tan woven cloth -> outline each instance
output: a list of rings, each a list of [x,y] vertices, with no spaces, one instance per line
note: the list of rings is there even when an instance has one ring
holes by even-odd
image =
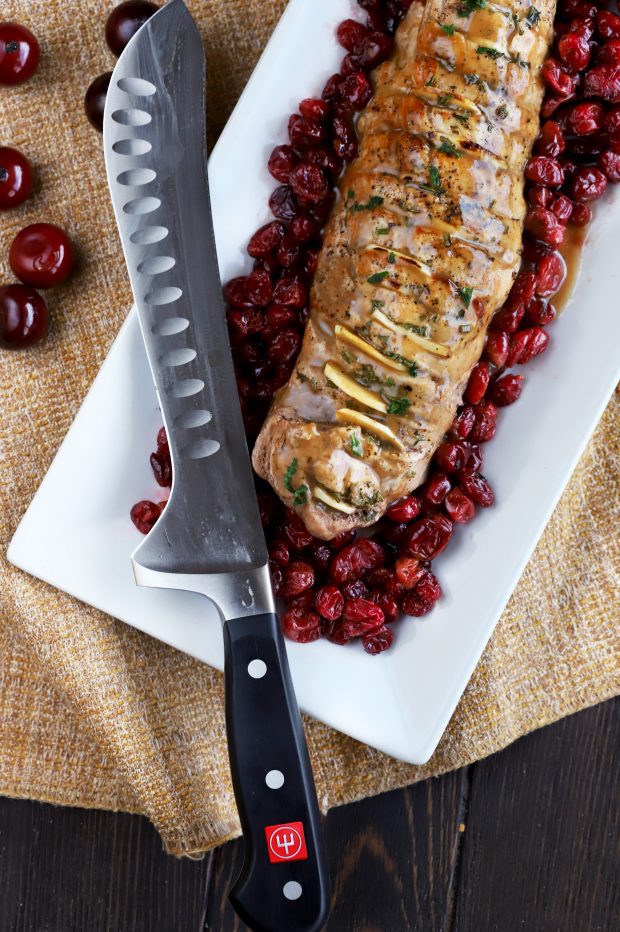
[[[2,625],[0,629],[0,793],[75,805],[125,809],[144,813],[155,823],[169,852],[199,853],[238,832],[225,747],[221,675],[27,576],[1,562]],[[80,268],[70,284],[49,294],[54,330],[43,346],[21,354],[0,353],[0,454],[1,458],[0,549],[2,553],[70,424],[119,327],[130,296],[106,190],[99,138],[83,118],[82,97],[89,78],[113,65],[102,36],[105,15],[112,4],[94,0],[2,0],[2,17],[27,22],[41,39],[43,58],[37,77],[21,89],[0,89],[0,143],[18,145],[36,164],[39,182],[35,198],[15,214],[2,216],[3,244],[25,223],[45,218],[66,225],[80,246]],[[306,727],[321,801],[326,808],[458,767],[495,751],[526,732],[618,693],[620,681],[615,627],[618,617],[618,403],[610,406],[491,641],[437,753],[425,768],[400,764],[311,720]],[[195,0],[190,4],[204,31],[211,61],[210,114],[213,135],[220,129],[285,4],[284,0]],[[0,257],[3,274],[8,274],[4,249]]]

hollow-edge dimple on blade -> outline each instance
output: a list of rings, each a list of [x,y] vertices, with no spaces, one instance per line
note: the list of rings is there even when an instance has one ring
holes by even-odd
[[[211,215],[206,162],[205,52],[198,30],[182,0],[172,0],[143,26],[124,51],[111,78],[104,120],[104,143],[109,185],[145,343],[168,435],[174,470],[174,481],[170,500],[160,520],[133,557],[141,567],[167,573],[224,573],[266,564],[267,553],[259,515],[230,352]]]

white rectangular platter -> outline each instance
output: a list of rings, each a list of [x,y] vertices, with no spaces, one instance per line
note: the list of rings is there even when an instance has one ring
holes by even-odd
[[[294,680],[301,708],[334,727],[407,762],[422,763],[432,754],[516,583],[617,382],[620,339],[620,264],[616,256],[620,233],[620,202],[613,192],[601,206],[587,242],[585,268],[569,306],[551,330],[551,350],[527,367],[525,390],[519,403],[501,414],[498,435],[486,452],[485,472],[496,490],[497,504],[458,532],[437,566],[445,595],[429,618],[399,621],[393,649],[373,658],[355,643],[344,648],[322,641],[309,645],[287,644]],[[129,509],[138,499],[161,497],[147,463],[161,421],[135,314],[131,313],[11,544],[8,557],[15,565],[113,616],[216,667],[223,667],[222,635],[216,612],[206,599],[187,593],[138,589],[134,583],[129,557],[141,538],[128,520]],[[252,232],[268,219],[267,201],[274,184],[265,167],[273,145],[285,141],[287,119],[302,98],[319,93],[327,77],[338,69],[342,52],[335,40],[335,26],[343,19],[361,13],[353,0],[291,0],[285,13],[210,159],[212,200],[222,278],[226,280],[249,268],[245,246]],[[109,457],[109,437],[115,437],[116,456]]]

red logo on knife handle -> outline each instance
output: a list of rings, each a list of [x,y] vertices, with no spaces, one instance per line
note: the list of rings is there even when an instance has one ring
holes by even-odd
[[[265,827],[265,832],[270,863],[288,862],[308,859],[303,825],[300,821]]]

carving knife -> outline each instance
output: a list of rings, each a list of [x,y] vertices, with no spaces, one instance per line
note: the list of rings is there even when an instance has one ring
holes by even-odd
[[[329,901],[329,881],[313,777],[274,602],[263,535],[230,352],[211,215],[206,158],[206,56],[199,32],[183,0],[171,0],[139,30],[120,57],[110,82],[104,119],[104,148],[110,190],[143,335],[169,440],[174,476],[169,502],[155,527],[132,556],[137,585],[186,590],[203,594],[216,603],[223,621],[225,649],[226,718],[231,772],[245,843],[245,863],[229,897],[238,913],[256,932],[315,932],[325,923]]]

